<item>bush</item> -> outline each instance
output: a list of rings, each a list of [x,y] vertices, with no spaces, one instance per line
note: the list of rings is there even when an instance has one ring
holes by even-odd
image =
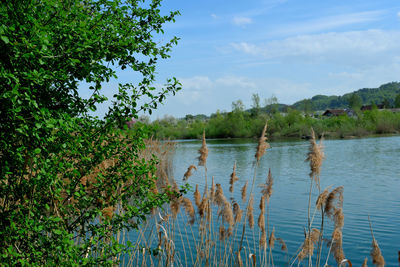
[[[134,116],[141,110],[150,112],[170,93],[175,93],[179,88],[179,83],[172,78],[158,94],[153,87],[155,69],[158,59],[167,57],[172,46],[177,43],[177,37],[164,44],[154,40],[165,22],[174,21],[177,11],[164,16],[159,11],[160,2],[84,0],[86,1],[31,0],[27,1],[5,1],[0,6],[0,48],[2,52],[0,58],[0,204],[0,261],[6,265],[110,265],[115,263],[115,255],[130,250],[130,244],[121,244],[112,234],[123,229],[136,229],[153,207],[160,205],[168,200],[167,194],[154,191],[156,159],[144,160],[139,157],[139,152],[146,148],[143,141],[148,134],[146,127],[138,125],[130,135],[120,130],[125,124],[126,118]],[[117,78],[116,68],[135,70],[142,78],[138,84],[120,84],[104,120],[91,115],[98,105],[107,100],[101,90],[103,83]],[[138,107],[138,100],[144,96],[144,104]],[[83,82],[88,86],[84,90],[77,85]]]

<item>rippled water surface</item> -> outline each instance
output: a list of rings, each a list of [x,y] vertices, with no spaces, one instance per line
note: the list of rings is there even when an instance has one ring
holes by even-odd
[[[370,215],[375,237],[378,241],[388,266],[398,266],[397,257],[400,246],[400,136],[345,140],[324,140],[325,157],[321,173],[321,188],[344,186],[344,209],[345,223],[343,231],[343,245],[346,258],[350,259],[355,266],[360,266],[365,257],[369,256],[369,265],[372,265],[369,255],[371,248],[371,235],[368,222],[368,215]],[[305,160],[309,145],[308,141],[280,141],[271,143],[271,147],[262,159],[257,172],[256,185],[265,182],[270,167],[274,178],[273,194],[270,201],[270,225],[275,227],[276,235],[284,239],[289,249],[289,255],[293,255],[302,243],[304,239],[304,228],[307,223],[307,213],[308,195],[310,183],[308,164]],[[239,181],[235,183],[234,199],[240,200],[240,189],[247,180],[251,181],[253,174],[254,155],[256,147],[256,140],[208,140],[209,155],[207,162],[209,184],[213,175],[216,182],[221,184],[227,197],[231,197],[229,190],[229,180],[234,162],[237,161],[237,174]],[[178,143],[174,159],[174,175],[177,181],[181,183],[181,178],[190,164],[197,164],[197,152],[201,145],[201,141],[183,141]],[[200,167],[188,181],[194,187],[198,183],[201,193],[204,188],[204,168]],[[283,265],[286,260],[283,253],[275,249],[276,265]],[[332,231],[332,223],[329,222],[325,234],[328,239]],[[258,207],[260,189],[256,187],[255,206]],[[314,226],[318,227],[319,220],[315,220]],[[317,194],[315,193],[312,200],[315,201]],[[255,243],[258,244],[257,233]],[[249,235],[249,243],[253,242]]]

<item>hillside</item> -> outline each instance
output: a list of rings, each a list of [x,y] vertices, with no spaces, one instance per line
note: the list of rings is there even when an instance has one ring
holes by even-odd
[[[395,98],[400,92],[400,82],[392,82],[380,86],[379,88],[363,88],[351,93],[345,94],[341,96],[335,96],[317,95],[309,99],[305,99],[297,102],[292,105],[292,107],[299,110],[303,110],[311,106],[311,110],[323,110],[331,108],[345,108],[349,106],[348,101],[349,97],[354,93],[361,97],[363,104],[372,104],[370,103],[381,104],[386,98],[392,106]]]

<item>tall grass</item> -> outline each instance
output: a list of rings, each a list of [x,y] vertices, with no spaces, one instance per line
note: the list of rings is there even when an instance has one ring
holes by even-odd
[[[222,186],[214,181],[214,176],[209,182],[207,175],[207,157],[209,152],[204,133],[199,151],[198,166],[190,165],[182,178],[186,182],[195,171],[201,171],[200,165],[204,168],[204,188],[196,185],[193,197],[180,195],[178,187],[172,177],[171,164],[173,143],[161,143],[151,139],[150,150],[142,156],[146,158],[155,153],[160,160],[158,174],[162,181],[157,184],[158,189],[169,186],[178,193],[171,197],[170,205],[155,211],[137,233],[117,233],[120,237],[121,242],[134,242],[136,249],[129,255],[121,255],[121,263],[126,266],[275,266],[277,260],[287,266],[303,265],[314,266],[351,265],[351,261],[346,259],[342,244],[343,237],[342,230],[344,226],[343,195],[344,188],[340,185],[334,188],[328,187],[322,190],[321,168],[324,159],[323,144],[317,141],[313,130],[311,130],[310,146],[306,160],[310,166],[310,190],[308,194],[308,206],[303,209],[308,218],[304,225],[304,241],[296,247],[288,248],[284,240],[280,237],[276,227],[270,223],[270,202],[273,198],[273,170],[269,169],[266,175],[266,182],[256,187],[257,169],[261,160],[268,160],[268,155],[264,156],[269,146],[265,137],[267,126],[266,124],[259,139],[255,154],[253,178],[241,188],[241,199],[233,199],[234,185],[238,179],[237,172],[239,166],[233,161],[233,169],[229,180],[231,197],[227,197]],[[372,242],[371,259],[376,266],[384,266],[384,260],[377,242],[373,235],[371,226]],[[329,219],[334,225],[332,232],[327,232],[324,225]],[[316,215],[321,217],[319,226],[314,223]],[[256,228],[254,211],[259,208]],[[260,190],[259,199],[255,199],[255,190]],[[312,197],[316,192],[318,196],[314,201]],[[284,259],[276,259],[284,254]],[[363,266],[367,266],[367,260],[365,260]]]

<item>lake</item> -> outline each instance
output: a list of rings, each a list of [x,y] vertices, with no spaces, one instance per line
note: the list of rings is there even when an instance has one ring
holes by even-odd
[[[370,255],[372,239],[368,221],[368,214],[371,219],[375,237],[378,242],[388,266],[398,266],[398,252],[400,248],[400,136],[384,137],[344,140],[323,140],[325,157],[321,172],[321,188],[344,186],[344,209],[343,247],[345,256],[353,262],[354,266],[361,266],[363,259],[368,256],[368,265],[372,266]],[[304,240],[304,228],[307,224],[307,216],[308,194],[310,185],[309,166],[305,161],[308,151],[309,141],[278,141],[270,142],[271,147],[263,157],[257,170],[256,185],[265,183],[269,167],[274,179],[273,192],[270,202],[270,226],[275,228],[275,235],[286,241],[290,256],[294,255]],[[237,175],[240,179],[235,184],[235,190],[232,197],[237,200],[241,199],[240,190],[247,180],[251,182],[254,171],[254,156],[257,144],[255,140],[230,139],[232,140],[206,140],[209,151],[207,162],[209,186],[213,175],[216,183],[220,183],[227,198],[232,196],[228,191],[230,175],[235,161],[237,165]],[[202,141],[194,141],[178,141],[174,159],[174,176],[179,184],[183,184],[182,178],[188,166],[192,164],[197,165],[198,150]],[[204,167],[199,167],[187,182],[194,188],[197,183],[201,193],[204,189]],[[281,266],[287,262],[285,255],[279,248],[274,248],[274,265]],[[258,207],[261,188],[255,187],[255,218],[258,218]],[[324,232],[324,238],[331,238],[333,224],[329,221]],[[252,241],[252,234],[249,230],[249,244],[255,243],[258,247],[258,228],[256,223],[256,240]],[[315,189],[311,200],[314,204],[317,196]],[[175,243],[178,252],[181,244],[178,239]],[[329,265],[336,265],[331,255]],[[318,218],[312,226],[319,228]],[[242,209],[246,206],[238,200]],[[183,240],[191,240],[191,234]],[[193,200],[193,190],[189,195]],[[324,246],[324,256],[328,249]]]

